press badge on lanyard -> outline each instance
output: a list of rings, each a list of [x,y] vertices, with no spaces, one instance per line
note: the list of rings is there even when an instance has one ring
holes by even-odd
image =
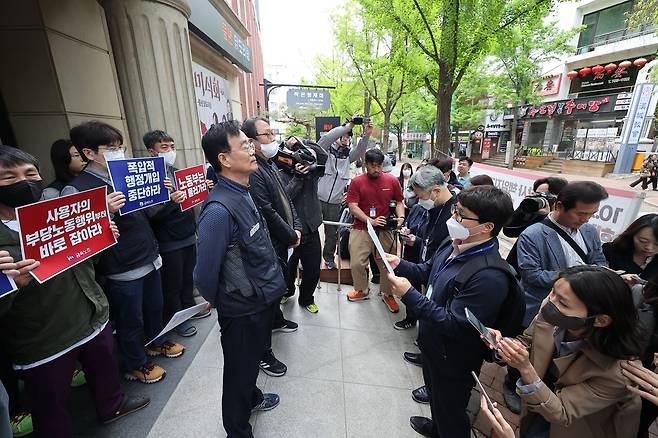
[[[370,208],[370,212],[369,216],[372,218],[375,218],[377,214],[376,212],[376,208],[374,206]]]
[[[426,238],[425,240],[425,244],[423,248],[421,258],[424,263],[426,260],[428,246],[429,242],[429,238]]]

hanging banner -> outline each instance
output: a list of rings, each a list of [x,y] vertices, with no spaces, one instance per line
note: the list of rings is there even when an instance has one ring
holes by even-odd
[[[209,193],[203,165],[199,165],[188,168],[175,171],[174,173],[177,189],[184,192],[186,196],[185,200],[180,205],[182,211],[187,210],[201,203],[207,198]]]
[[[106,200],[107,190],[105,186],[16,208],[16,213],[20,229],[21,248],[23,259],[33,259],[40,262],[40,266],[31,273],[38,282],[42,283],[114,245],[116,241],[110,227],[110,217]]]
[[[609,195],[608,199],[602,201],[598,212],[588,221],[599,230],[601,241],[604,243],[613,240],[615,236],[624,231],[630,223],[636,219],[645,196],[644,192],[637,192],[617,189],[604,186]],[[486,174],[493,179],[495,186],[510,194],[516,208],[527,194],[532,193],[534,181],[547,176],[547,174],[536,172],[512,170],[476,163],[471,169],[471,175]]]
[[[164,184],[166,176],[164,157],[147,157],[145,158],[133,158],[107,161],[108,169],[114,190],[124,193],[126,197],[126,203],[118,212],[123,215],[149,207],[169,200],[169,193]]]
[[[208,69],[194,62],[192,63],[198,118],[199,116],[201,135],[205,134],[210,127],[215,124],[233,119],[230,101],[229,84],[227,80]]]

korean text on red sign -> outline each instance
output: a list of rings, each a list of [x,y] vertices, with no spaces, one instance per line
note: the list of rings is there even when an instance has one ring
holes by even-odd
[[[40,283],[44,282],[115,244],[116,240],[110,228],[110,220],[106,199],[107,192],[105,186],[70,195],[16,208],[19,223],[22,254],[24,259],[33,259],[39,261],[41,265],[31,273]]]
[[[164,158],[160,157],[134,158],[108,161],[107,165],[114,189],[125,194],[127,203],[118,212],[123,215],[161,203],[169,201],[169,193],[164,184],[166,174]]]
[[[208,197],[208,188],[203,165],[199,165],[188,168],[179,170],[175,172],[175,176],[177,188],[185,193],[186,197],[184,201],[180,204],[182,212],[201,203]]]

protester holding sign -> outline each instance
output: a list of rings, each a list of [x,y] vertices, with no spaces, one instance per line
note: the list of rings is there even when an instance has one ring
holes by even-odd
[[[176,158],[176,151],[173,139],[164,131],[157,130],[144,134],[143,141],[145,146],[151,156],[160,156],[164,158],[167,169],[167,175],[174,185],[175,191],[171,195],[171,201],[164,204],[151,218],[151,224],[159,245],[160,252],[162,259],[162,267],[160,271],[164,296],[164,303],[163,312],[164,322],[168,321],[176,312],[196,305],[193,295],[193,272],[196,261],[196,225],[194,212],[190,209],[182,211],[179,202],[185,200],[186,194],[179,190],[174,174],[178,170],[174,166]],[[189,321],[185,321],[175,329],[177,334],[187,337],[196,334],[196,329]],[[195,319],[210,316],[210,310],[208,309],[190,318]]]
[[[103,422],[108,423],[148,405],[149,398],[127,397],[121,388],[117,363],[113,353],[112,327],[108,322],[109,308],[105,295],[94,279],[94,267],[90,260],[84,261],[41,284],[33,279],[31,273],[40,266],[32,259],[22,260],[15,208],[38,201],[42,194],[42,182],[36,158],[15,148],[0,146],[0,259],[0,270],[13,276],[19,291],[0,298],[0,325],[2,349],[9,354],[15,370],[20,370],[30,398],[36,437],[71,437],[72,423],[68,407],[68,394],[76,360],[81,363],[90,387],[99,419]]]
[[[149,222],[148,209],[142,209],[129,214],[121,215],[115,214],[114,218],[120,234],[117,244],[102,253],[97,266],[97,272],[105,278],[106,292],[112,306],[116,325],[118,346],[126,379],[152,383],[160,381],[165,375],[164,369],[148,361],[142,342],[143,335],[148,339],[155,338],[163,327],[163,298],[161,280],[158,270],[162,265],[162,260],[158,252],[157,242]],[[123,136],[116,128],[101,122],[88,122],[74,128],[85,143],[76,145],[88,164],[84,171],[62,190],[63,196],[97,187],[106,187],[108,191],[108,205],[111,213],[116,213],[126,204],[126,195],[114,191],[109,177],[107,161],[124,158]],[[148,347],[148,354],[152,356],[163,355],[167,357],[177,357],[183,354],[185,348],[180,344],[158,338]]]

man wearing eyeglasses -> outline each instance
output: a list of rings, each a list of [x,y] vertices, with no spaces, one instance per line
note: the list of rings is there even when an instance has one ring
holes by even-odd
[[[300,243],[302,226],[294,206],[287,194],[283,183],[275,166],[271,160],[278,152],[279,146],[267,120],[262,117],[255,117],[247,120],[242,124],[242,129],[254,146],[258,169],[249,176],[249,191],[256,205],[267,222],[269,234],[283,272],[287,272],[288,249],[297,247]],[[267,374],[274,377],[283,376],[287,371],[287,366],[277,359],[269,345],[261,361],[260,367]],[[299,327],[295,322],[284,319],[280,307],[276,305],[272,330],[287,333],[296,331]],[[285,286],[280,292],[279,300],[286,292]]]
[[[252,438],[253,434],[249,420],[251,412],[271,410],[280,403],[277,394],[263,394],[256,385],[260,361],[271,339],[272,320],[285,284],[283,274],[269,236],[268,227],[249,192],[250,177],[258,168],[253,145],[234,120],[215,124],[203,136],[202,145],[206,158],[217,173],[218,181],[203,205],[198,224],[197,263],[194,272],[194,282],[202,296],[217,309],[224,363],[223,371],[222,420],[228,437]]]
[[[424,381],[429,394],[432,419],[418,416],[410,417],[411,427],[420,434],[427,437],[471,438],[471,427],[466,409],[474,383],[470,371],[478,373],[488,350],[464,315],[466,307],[488,327],[496,326],[510,287],[510,274],[488,265],[473,275],[457,290],[454,284],[456,276],[463,267],[482,255],[504,263],[499,254],[497,235],[513,212],[512,200],[508,194],[492,186],[480,186],[459,192],[456,204],[451,206],[452,215],[446,224],[452,243],[439,248],[430,260],[422,264],[414,264],[388,254],[387,260],[395,270],[395,275],[389,275],[393,293],[401,298],[402,302],[417,315],[419,322],[418,342],[422,355]],[[428,285],[426,296],[412,287],[411,283]]]

